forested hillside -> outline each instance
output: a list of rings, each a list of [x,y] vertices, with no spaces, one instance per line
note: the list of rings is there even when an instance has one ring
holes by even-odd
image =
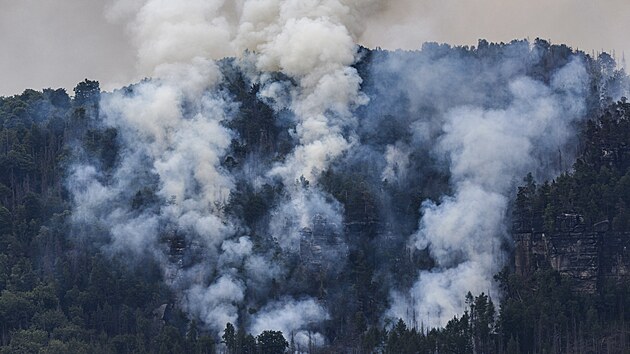
[[[630,348],[627,306],[630,283],[599,284],[596,293],[574,292],[574,281],[544,264],[527,275],[515,272],[512,259],[514,244],[506,224],[524,220],[549,234],[558,229],[557,219],[565,214],[579,214],[587,226],[609,219],[614,231],[630,231],[630,105],[626,100],[628,78],[607,53],[595,58],[565,46],[540,40],[497,44],[480,41],[477,48],[430,44],[412,52],[359,49],[359,60],[351,67],[360,79],[360,92],[350,110],[334,103],[323,113],[332,117],[316,138],[302,136],[305,123],[297,120],[294,106],[296,81],[281,73],[254,74],[249,60],[228,58],[216,63],[222,77],[218,84],[192,98],[153,78],[112,92],[101,92],[98,81],[79,82],[71,96],[64,89],[26,90],[22,94],[0,98],[0,351],[10,353],[282,353],[288,351],[323,353],[499,353],[624,352]],[[178,120],[161,115],[170,108],[159,103],[175,98]],[[303,156],[322,158],[317,164]],[[313,103],[305,99],[299,110]],[[466,288],[472,278],[477,288]]]

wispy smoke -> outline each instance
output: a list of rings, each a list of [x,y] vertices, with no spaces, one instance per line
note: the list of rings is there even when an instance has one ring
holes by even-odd
[[[585,114],[588,76],[584,54],[573,54],[567,47],[550,48],[546,42],[518,41],[501,46],[482,43],[474,50],[427,44],[418,52],[361,52],[355,43],[365,11],[355,2],[250,1],[236,4],[193,2],[180,6],[154,1],[114,5],[112,13],[127,18],[139,46],[139,63],[153,78],[103,96],[100,104],[105,126],[117,129],[122,147],[114,170],[105,170],[79,150],[69,183],[76,206],[73,217],[78,230],[92,230],[108,252],[150,256],[161,264],[166,282],[175,292],[181,308],[218,334],[229,321],[256,334],[265,329],[281,330],[299,346],[325,343],[326,324],[340,311],[347,317],[371,311],[373,316],[398,317],[432,326],[441,325],[464,309],[463,298],[468,291],[497,293],[491,278],[503,266],[508,239],[507,214],[515,184],[530,170],[539,179],[552,177],[567,168],[556,156],[572,157],[575,125]],[[257,99],[275,109],[275,128],[286,129],[284,141],[292,145],[283,153],[253,152],[238,162],[234,148],[245,139],[228,127],[243,113],[229,86],[237,75],[258,89]],[[235,195],[264,193],[270,189],[275,193],[255,224],[245,222],[243,215],[232,211]],[[389,294],[389,304],[379,309],[369,309],[354,297],[347,298],[348,282],[362,278],[380,294]],[[218,63],[209,58],[243,50],[241,58]],[[188,32],[187,40],[201,42],[181,49],[177,37]],[[369,275],[361,268],[368,257],[374,269]],[[205,42],[215,37],[221,48],[218,52]],[[400,269],[410,270],[412,274],[399,274]]]
[[[420,250],[428,249],[436,264],[434,269],[421,272],[409,293],[394,292],[390,315],[409,319],[410,310],[428,326],[443,325],[463,309],[463,294],[469,291],[477,293],[490,291],[493,296],[498,295],[492,279],[504,264],[503,246],[507,240],[508,232],[506,224],[508,206],[515,184],[529,171],[537,172],[539,177],[548,178],[564,168],[550,162],[572,137],[574,123],[584,116],[588,77],[582,59],[575,58],[554,74],[548,85],[525,77],[516,77],[506,86],[507,102],[503,107],[490,109],[468,105],[445,110],[440,132],[433,153],[439,159],[448,162],[454,193],[440,198],[439,202],[425,201],[421,209],[422,216],[418,232],[411,238],[412,246]]]
[[[356,37],[360,34],[361,19],[366,10],[378,3],[374,0],[361,3],[354,1],[329,0],[314,2],[286,1],[255,1],[245,2],[239,31],[235,41],[239,48],[251,50],[257,53],[255,64],[260,72],[282,72],[295,80],[297,85],[288,92],[290,96],[289,108],[294,112],[296,122],[295,133],[300,144],[284,163],[277,165],[269,174],[281,176],[288,186],[302,176],[314,183],[318,174],[325,170],[327,166],[349,148],[352,142],[348,133],[354,131],[357,122],[352,113],[353,108],[367,101],[359,90],[361,79],[352,65],[357,59]]]
[[[234,134],[224,126],[236,108],[225,95],[216,89],[222,78],[219,68],[209,57],[225,54],[219,50],[226,47],[228,26],[219,13],[222,2],[197,1],[174,4],[166,1],[147,1],[132,4],[121,2],[115,4],[111,12],[130,10],[130,29],[138,48],[138,62],[141,69],[149,72],[154,78],[105,96],[101,103],[106,125],[118,129],[123,147],[118,165],[109,184],[90,167],[78,166],[71,178],[78,210],[90,210],[91,218],[79,213],[77,221],[89,223],[98,222],[109,226],[111,240],[107,247],[116,252],[149,254],[157,258],[163,266],[166,280],[173,288],[182,292],[183,306],[218,332],[228,321],[235,321],[237,317],[236,303],[243,301],[245,283],[229,273],[230,258],[249,256],[252,252],[247,239],[239,239],[238,247],[229,239],[235,236],[237,226],[223,216],[222,211],[234,186],[234,180],[221,165]],[[183,238],[186,246],[200,253],[198,264],[186,268],[169,260],[169,252],[160,241],[164,237],[174,240]],[[147,187],[155,196],[141,194]],[[158,199],[152,208],[147,200]],[[227,254],[218,263],[217,256],[221,254]],[[100,195],[99,199],[92,202],[92,195]],[[141,205],[134,209],[134,201]]]
[[[138,69],[152,78],[103,96],[100,104],[104,127],[116,128],[121,149],[114,169],[106,169],[78,147],[68,186],[74,196],[76,233],[93,235],[108,253],[150,256],[161,264],[165,281],[173,289],[181,308],[219,335],[228,321],[257,335],[264,329],[281,330],[300,347],[324,343],[332,319],[366,316],[374,324],[384,317],[398,317],[432,326],[441,325],[462,311],[466,292],[498,294],[491,280],[504,264],[508,245],[507,215],[515,184],[530,171],[539,179],[552,177],[567,168],[574,152],[575,126],[585,114],[592,76],[587,70],[588,58],[565,47],[551,47],[544,41],[492,45],[482,41],[475,50],[428,43],[416,52],[365,51],[356,45],[366,16],[382,8],[383,2],[350,0],[185,1],[141,0],[114,2],[108,16],[125,22],[138,49]],[[368,287],[384,299],[374,309],[362,293]],[[241,136],[242,125],[255,127],[249,137]],[[225,55],[235,58],[214,62]]]
[[[270,229],[286,252],[297,252],[300,248],[304,229],[314,226],[314,218],[323,218],[327,224],[341,232],[341,206],[316,186],[319,175],[352,146],[357,122],[352,112],[355,107],[368,102],[360,91],[361,78],[351,65],[356,62],[358,46],[354,43],[361,30],[361,18],[373,7],[377,6],[377,1],[353,1],[331,0],[314,2],[269,0],[245,2],[238,32],[235,41],[237,48],[250,50],[255,53],[254,64],[260,74],[254,79],[271,88],[266,90],[266,98],[276,102],[286,102],[286,107],[292,112],[295,123],[294,135],[298,143],[292,152],[283,162],[276,164],[266,175],[270,177],[280,177],[284,186],[289,188],[287,199],[272,214]],[[339,266],[343,263],[344,245],[335,244],[322,250],[325,264]],[[279,90],[274,82],[269,82],[270,76],[264,73],[281,72],[294,80],[295,84]],[[302,318],[299,305],[283,306],[282,311],[289,317]],[[300,330],[301,322],[290,321],[281,326],[285,332]],[[262,329],[260,322],[273,324],[264,316],[256,316],[254,328]],[[312,187],[307,189],[302,183],[309,183]]]
[[[319,346],[325,343],[325,340],[321,334],[308,330],[311,325],[320,323],[329,319],[329,315],[324,307],[314,300],[310,299],[309,300],[297,301],[292,300],[286,301],[280,301],[262,309],[260,313],[256,318],[251,328],[254,333],[259,333],[265,330],[274,330],[281,331],[288,336],[292,337],[297,347],[308,348],[309,344]]]
[[[244,66],[252,59],[257,72],[249,79],[266,85],[274,72],[282,73],[295,82],[285,91],[286,97],[277,94],[268,98],[286,102],[294,120],[297,145],[287,158],[259,176],[247,176],[254,180],[278,179],[290,192],[274,212],[269,228],[281,248],[290,254],[299,251],[303,230],[312,227],[315,218],[338,236],[342,231],[342,207],[315,186],[318,175],[352,146],[356,122],[351,110],[367,101],[359,90],[361,79],[352,65],[357,61],[356,39],[361,30],[361,18],[374,4],[335,0],[305,3],[300,1],[246,1],[233,4],[223,1],[188,1],[180,3],[158,0],[114,2],[107,13],[113,19],[126,21],[138,52],[138,70],[153,78],[103,96],[101,107],[106,126],[119,130],[122,148],[115,171],[106,173],[82,158],[74,165],[69,184],[76,206],[75,223],[83,228],[95,223],[105,230],[105,248],[113,252],[147,254],[161,262],[167,283],[177,292],[182,307],[217,333],[229,322],[250,325],[255,334],[263,329],[281,329],[302,341],[308,336],[313,343],[323,343],[323,335],[303,330],[329,318],[325,308],[304,294],[295,301],[288,293],[277,303],[267,303],[271,284],[286,274],[283,264],[274,261],[274,251],[258,248],[240,219],[228,216],[225,211],[236,184],[235,177],[222,165],[237,134],[226,127],[239,108],[222,88],[223,74],[213,59],[246,52]],[[263,308],[249,319],[240,317],[247,306]],[[343,264],[336,256],[325,262]]]
[[[160,81],[143,83],[135,87],[132,95],[118,92],[102,100],[103,110],[108,117],[106,123],[119,129],[124,148],[121,152],[119,165],[111,179],[114,183],[101,182],[90,167],[77,167],[70,180],[78,210],[89,210],[92,215],[88,219],[80,212],[74,218],[79,222],[110,227],[111,243],[107,246],[115,252],[151,254],[163,263],[167,282],[178,290],[194,286],[186,299],[199,294],[199,283],[211,274],[222,246],[235,232],[235,226],[222,216],[221,209],[226,202],[234,182],[220,167],[221,159],[230,143],[230,132],[219,124],[225,119],[225,103],[221,98],[205,97],[199,107],[194,108],[191,115],[183,116],[180,110],[182,96],[176,87]],[[208,267],[194,267],[184,270],[168,262],[168,251],[159,241],[160,235],[174,237],[185,236],[189,245],[203,250]],[[219,304],[205,309],[204,318],[226,318],[224,307],[235,300],[224,295],[214,297]],[[132,207],[142,190],[153,185],[156,189],[157,205],[151,206],[150,202],[138,201],[140,210]],[[233,293],[223,289],[227,278],[221,277],[206,289],[209,294]],[[241,284],[229,283],[236,287]]]
[[[390,182],[397,182],[405,179],[410,162],[409,159],[409,152],[407,147],[400,143],[396,145],[387,145],[385,153],[386,166],[382,174],[382,180]]]

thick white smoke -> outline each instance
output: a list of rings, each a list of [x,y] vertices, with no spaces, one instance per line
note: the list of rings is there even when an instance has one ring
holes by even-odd
[[[195,0],[177,2],[162,0],[120,1],[112,2],[108,12],[109,19],[127,22],[132,39],[137,47],[138,72],[153,77],[127,89],[104,95],[101,105],[106,125],[118,129],[123,148],[113,176],[104,176],[96,166],[76,163],[69,183],[76,205],[75,221],[80,225],[96,224],[107,230],[110,238],[107,248],[114,252],[151,254],[163,265],[166,280],[179,294],[182,307],[218,333],[227,322],[240,323],[239,310],[248,305],[247,295],[262,291],[286,272],[267,255],[255,253],[252,241],[236,220],[228,220],[223,211],[235,186],[234,178],[221,166],[234,135],[225,125],[238,108],[217,88],[224,78],[213,59],[249,52],[248,61],[253,58],[260,82],[264,83],[268,73],[281,72],[296,82],[288,97],[274,97],[286,101],[295,118],[297,145],[292,154],[261,178],[277,177],[292,190],[285,206],[278,209],[281,219],[297,217],[301,222],[286,236],[280,227],[276,236],[287,249],[295,249],[300,228],[309,225],[314,214],[326,216],[332,224],[341,225],[339,205],[312,189],[295,188],[295,181],[303,176],[314,183],[319,173],[351,147],[356,123],[351,110],[366,101],[359,89],[361,79],[352,65],[357,59],[356,38],[360,35],[363,15],[377,7],[377,1],[335,0],[312,1],[278,0],[247,1]],[[251,319],[254,335],[263,329],[277,328],[301,338],[308,334],[313,342],[323,342],[322,335],[303,331],[304,327],[328,319],[327,311],[313,299],[294,300],[285,296],[279,303],[268,305]],[[183,267],[170,259],[162,237],[183,238],[186,246],[201,253],[196,264]],[[156,186],[157,205],[136,209],[133,204],[146,186]]]
[[[430,326],[441,326],[464,309],[464,295],[469,291],[474,293],[489,292],[494,296],[498,294],[492,278],[504,265],[503,245],[508,235],[506,224],[508,205],[515,183],[529,171],[546,173],[545,177],[561,171],[540,167],[551,165],[550,161],[571,137],[573,123],[583,118],[588,76],[581,60],[574,59],[555,74],[549,85],[527,78],[516,78],[509,86],[509,104],[504,108],[490,110],[472,106],[466,106],[450,109],[445,115],[442,124],[443,133],[432,152],[449,164],[454,193],[441,199],[439,204],[427,200],[422,207],[422,216],[418,232],[412,237],[412,246],[420,250],[428,249],[437,264],[433,270],[421,272],[409,293],[393,292],[390,316],[410,319],[410,312]]]
[[[570,140],[571,125],[583,115],[587,73],[579,59],[573,60],[556,73],[548,84],[525,77],[523,62],[539,55],[527,43],[515,44],[491,67],[479,60],[450,55],[420,56],[420,62],[412,62],[414,72],[395,60],[382,63],[382,70],[401,71],[401,81],[379,85],[375,96],[396,97],[390,104],[398,107],[398,96],[409,100],[409,112],[399,112],[405,119],[368,113],[360,125],[354,111],[369,102],[360,89],[363,81],[353,66],[359,58],[356,40],[361,36],[364,16],[380,7],[381,0],[299,0],[191,1],[140,0],[114,2],[110,9],[110,17],[125,20],[138,49],[138,70],[153,78],[104,96],[101,106],[106,125],[117,129],[122,147],[116,168],[108,173],[82,160],[74,166],[69,184],[76,204],[74,218],[78,226],[97,225],[109,235],[106,248],[112,252],[150,254],[162,265],[166,281],[177,292],[181,307],[219,335],[227,321],[242,326],[256,334],[265,329],[281,330],[301,345],[324,342],[323,335],[314,331],[333,315],[317,300],[297,291],[271,295],[271,287],[294,272],[274,252],[284,252],[289,260],[300,251],[302,238],[318,218],[330,244],[312,246],[323,255],[322,274],[343,266],[346,247],[336,237],[343,232],[343,206],[318,185],[320,174],[354,151],[366,129],[373,129],[390,117],[408,133],[410,138],[373,142],[382,166],[373,179],[403,186],[411,182],[419,150],[430,150],[434,160],[447,166],[453,193],[422,204],[420,226],[409,242],[411,247],[428,250],[437,267],[421,272],[412,288],[392,292],[389,316],[410,320],[410,312],[429,326],[441,325],[464,309],[463,298],[467,291],[496,293],[491,278],[501,268],[506,237],[506,214],[514,184],[530,170],[543,179],[557,173],[552,156]],[[261,86],[260,96],[291,121],[290,141],[295,144],[287,155],[247,175],[247,184],[254,189],[267,185],[281,186],[284,194],[263,219],[274,246],[259,247],[260,237],[234,217],[228,217],[225,209],[236,189],[237,178],[223,166],[236,134],[227,127],[239,108],[222,88],[225,80],[215,59],[233,54],[250,81]],[[173,258],[166,241],[181,240],[191,259]]]
[[[352,146],[357,122],[352,113],[353,108],[366,102],[366,97],[359,92],[361,79],[352,65],[357,59],[356,38],[360,35],[362,24],[361,19],[372,7],[377,5],[377,1],[363,1],[325,0],[321,1],[265,0],[245,2],[238,32],[235,41],[238,50],[249,50],[256,54],[253,60],[257,71],[263,73],[258,79],[264,84],[275,85],[267,82],[268,77],[264,73],[280,72],[292,78],[296,83],[287,90],[267,90],[268,98],[278,102],[285,102],[295,118],[295,134],[298,144],[284,162],[277,164],[267,175],[271,177],[279,177],[290,191],[287,201],[273,212],[270,228],[286,251],[298,251],[302,228],[312,226],[313,218],[317,216],[324,217],[329,223],[340,226],[341,208],[315,188],[304,188],[298,181],[304,177],[312,186],[317,184],[318,175]],[[301,318],[299,306],[284,306],[282,311],[291,317]],[[284,331],[302,333],[298,324],[281,326]],[[254,331],[269,320],[260,314],[255,320]],[[337,256],[343,254],[338,250],[324,250]]]
[[[220,58],[233,55],[231,41],[233,34],[233,25],[229,15],[225,10],[229,6],[229,2],[224,0],[191,0],[174,2],[166,0],[116,0],[108,6],[107,17],[114,21],[127,20],[132,42],[136,45],[138,64],[138,69],[141,74],[154,76],[161,66],[177,63],[187,66],[193,58],[202,58],[208,60]],[[168,70],[166,70],[165,75],[169,76]]]
[[[131,13],[130,29],[138,46],[138,61],[141,70],[149,73],[153,78],[133,86],[129,91],[121,90],[103,97],[101,104],[107,125],[118,129],[123,147],[120,160],[110,185],[102,183],[90,167],[77,167],[73,176],[77,209],[91,211],[93,215],[76,214],[86,222],[102,222],[103,227],[110,227],[111,241],[109,248],[116,252],[153,254],[164,267],[167,283],[184,292],[183,305],[217,331],[236,318],[235,304],[244,298],[244,283],[225,274],[206,284],[206,280],[220,265],[216,259],[235,232],[235,226],[223,217],[222,208],[227,202],[234,185],[233,178],[220,166],[234,134],[223,126],[235,107],[215,89],[223,78],[216,64],[210,59],[213,54],[222,55],[228,41],[229,26],[219,13],[223,1],[191,1],[179,3],[153,0],[133,4],[121,2],[115,4],[111,11],[121,11],[127,4]],[[196,266],[185,270],[169,262],[167,252],[159,242],[159,236],[169,233],[174,237],[184,234],[189,245],[203,249],[205,267]],[[157,180],[156,194],[160,201],[157,211],[133,210],[129,195],[150,184]],[[251,253],[251,247],[240,250],[244,257]],[[94,196],[100,196],[96,202],[91,202]]]
[[[309,344],[319,346],[324,344],[325,340],[321,334],[307,330],[310,326],[329,319],[329,315],[324,307],[311,299],[299,301],[290,300],[280,301],[262,309],[262,313],[258,315],[251,328],[253,333],[259,333],[265,330],[272,330],[281,331],[287,336],[291,336],[297,348],[309,349]]]
[[[356,61],[357,50],[356,39],[361,33],[363,24],[360,19],[379,4],[374,0],[360,2],[350,0],[297,1],[264,0],[245,2],[240,27],[235,42],[239,49],[246,49],[257,53],[255,64],[260,72],[281,72],[296,80],[296,86],[289,92],[290,100],[289,107],[295,115],[296,123],[295,133],[300,144],[284,163],[277,165],[269,174],[282,177],[286,185],[290,185],[302,176],[315,183],[319,173],[325,171],[328,165],[346,151],[352,144],[352,135],[357,123],[352,114],[353,108],[367,101],[359,90],[362,79],[351,65]],[[274,97],[277,101],[283,98]]]

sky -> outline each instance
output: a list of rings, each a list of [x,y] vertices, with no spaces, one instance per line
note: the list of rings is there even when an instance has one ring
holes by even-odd
[[[426,41],[444,42],[452,44],[475,45],[480,37],[495,42],[538,37],[550,40],[554,43],[564,43],[587,52],[596,51],[616,52],[619,59],[624,51],[630,55],[630,1],[626,0],[389,0],[386,9],[368,19],[365,32],[358,42],[369,47],[417,49]],[[70,91],[80,81],[86,78],[100,81],[103,88],[109,90],[140,79],[144,75],[136,69],[135,51],[123,21],[109,21],[105,13],[110,1],[102,0],[0,0],[0,95],[18,94],[27,88],[35,89],[64,87]]]

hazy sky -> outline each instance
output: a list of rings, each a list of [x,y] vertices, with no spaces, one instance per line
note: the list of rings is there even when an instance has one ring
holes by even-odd
[[[26,88],[42,89],[48,87],[65,87],[70,89],[85,78],[96,79],[110,86],[118,82],[125,83],[134,72],[135,53],[126,38],[124,30],[121,25],[113,25],[104,20],[103,0],[0,0],[0,96],[20,93]]]
[[[453,44],[476,44],[478,38],[485,38],[491,41],[508,41],[512,39],[543,37],[557,43],[564,43],[587,51],[616,50],[618,58],[624,50],[630,53],[630,0],[390,0],[386,11],[370,19],[361,43],[372,47],[416,49],[425,41],[447,42]],[[135,54],[122,23],[112,24],[105,19],[104,8],[108,2],[104,0],[0,0],[0,96],[21,93],[26,88],[65,87],[70,90],[78,82],[86,78],[99,80],[105,89],[111,89],[136,79]]]

